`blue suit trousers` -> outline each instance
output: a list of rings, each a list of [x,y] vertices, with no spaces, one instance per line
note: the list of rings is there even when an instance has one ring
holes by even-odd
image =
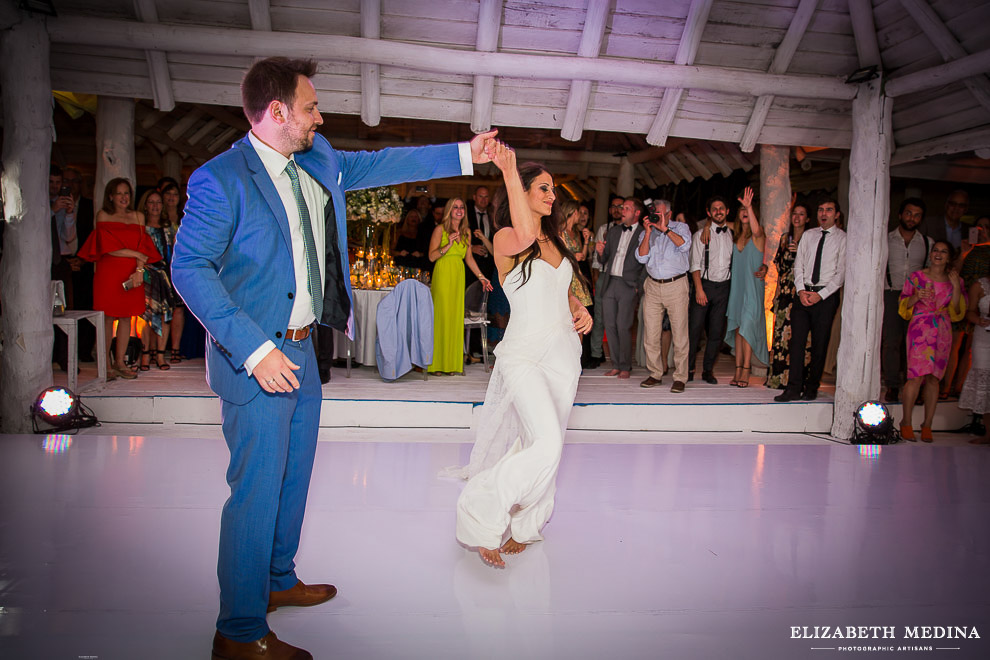
[[[226,477],[231,493],[222,511],[218,564],[221,606],[216,628],[226,638],[241,642],[250,642],[265,636],[269,631],[266,619],[269,592],[291,588],[296,582],[294,559],[298,546],[316,448],[321,402],[321,386],[312,338],[299,341],[286,341],[282,349],[289,360],[301,367],[295,373],[301,388],[288,393],[270,394],[264,391],[243,406],[223,401],[223,432],[230,451],[230,461]]]

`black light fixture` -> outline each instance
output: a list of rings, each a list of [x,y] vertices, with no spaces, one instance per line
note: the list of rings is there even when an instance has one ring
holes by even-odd
[[[900,438],[894,427],[893,418],[885,405],[877,401],[869,401],[860,405],[854,413],[855,426],[852,444],[886,445],[898,442]]]
[[[866,82],[878,78],[880,75],[880,70],[878,65],[869,65],[871,66],[862,67],[852,72],[845,81],[848,84],[856,84]]]
[[[40,393],[31,408],[33,429],[35,433],[44,433],[74,431],[84,428],[97,425],[98,421],[93,412],[83,405],[80,399],[67,388],[61,387],[49,387]],[[40,428],[39,423],[47,425],[47,428]]]

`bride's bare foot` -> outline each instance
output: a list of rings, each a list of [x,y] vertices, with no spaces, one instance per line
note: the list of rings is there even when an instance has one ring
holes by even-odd
[[[510,537],[503,545],[500,549],[501,552],[505,552],[507,554],[518,554],[526,549],[526,545],[517,542]]]
[[[505,564],[500,555],[499,550],[492,550],[484,548],[479,548],[478,551],[482,559],[485,563],[495,567],[504,567]]]

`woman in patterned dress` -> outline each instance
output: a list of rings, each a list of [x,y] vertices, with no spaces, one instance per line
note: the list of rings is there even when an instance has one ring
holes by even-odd
[[[903,417],[900,429],[903,439],[915,441],[912,425],[912,413],[919,391],[923,388],[925,417],[921,427],[921,440],[929,443],[933,441],[931,426],[939,394],[939,381],[945,372],[952,343],[952,323],[965,317],[966,305],[962,290],[962,280],[956,272],[948,268],[953,258],[953,248],[946,241],[935,241],[931,247],[928,267],[913,273],[906,279],[900,298],[899,312],[903,318],[910,319],[907,332],[907,378],[903,394]]]
[[[777,290],[773,307],[774,323],[772,343],[770,347],[770,362],[766,387],[777,389],[785,389],[788,383],[791,328],[790,319],[792,307],[796,298],[796,290],[793,279],[793,267],[798,243],[805,230],[813,226],[806,204],[796,202],[796,193],[792,200],[790,215],[790,229],[787,235],[782,236],[773,262],[777,270]],[[810,334],[805,353],[805,368],[810,364]]]

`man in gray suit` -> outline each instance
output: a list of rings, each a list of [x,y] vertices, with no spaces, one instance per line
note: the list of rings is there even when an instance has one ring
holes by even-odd
[[[622,379],[630,378],[632,356],[631,327],[636,314],[638,294],[641,290],[644,278],[644,267],[636,258],[636,250],[642,239],[643,232],[640,221],[645,213],[644,204],[638,198],[628,197],[623,201],[621,223],[611,226],[606,233],[605,240],[596,244],[599,260],[604,266],[597,282],[604,292],[602,297],[604,323],[612,360],[612,369],[606,372],[604,376],[617,376]]]

